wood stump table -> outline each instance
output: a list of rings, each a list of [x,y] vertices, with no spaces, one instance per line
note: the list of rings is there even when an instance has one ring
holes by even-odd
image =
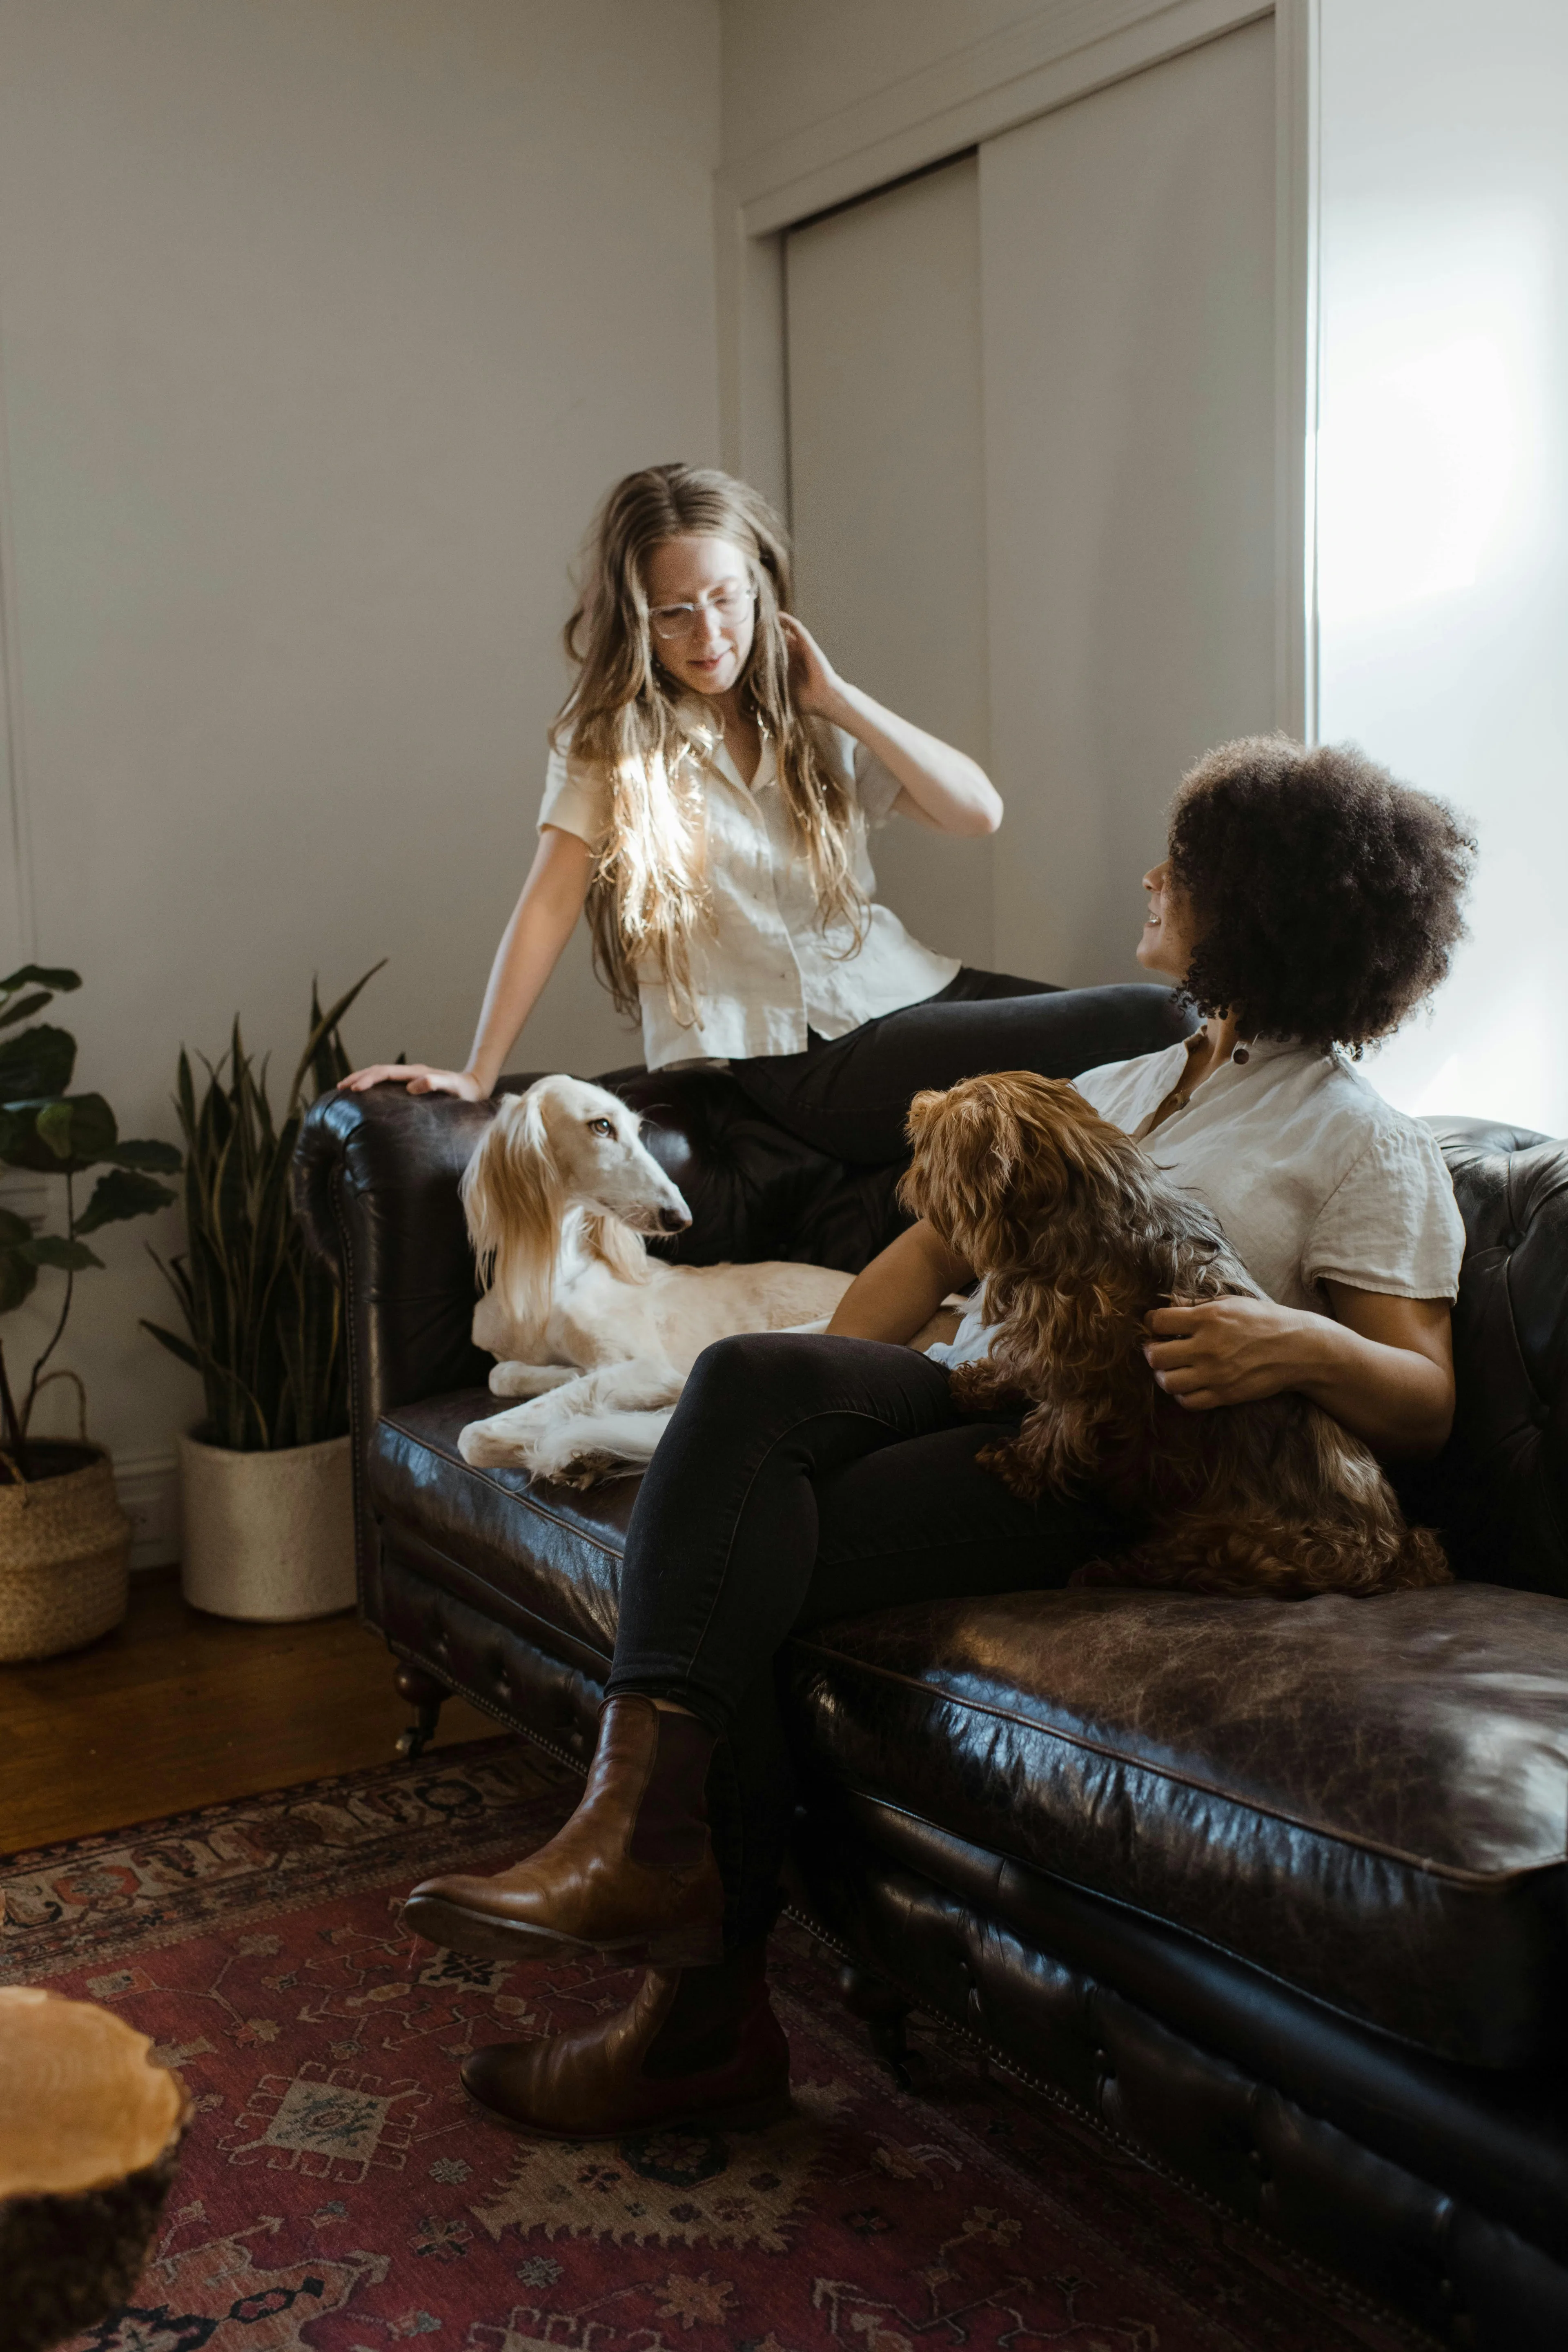
[[[5,2298],[0,2335],[5,2352],[41,2352],[98,2321],[129,2297],[146,2254],[174,2168],[190,2104],[178,2076],[149,2062],[150,2041],[108,2011],[29,1988],[0,1988],[0,2294]]]

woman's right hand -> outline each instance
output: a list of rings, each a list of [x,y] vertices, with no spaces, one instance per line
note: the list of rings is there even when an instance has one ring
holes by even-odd
[[[405,1083],[410,1095],[447,1094],[470,1102],[486,1098],[489,1091],[471,1070],[458,1071],[418,1064],[401,1063],[394,1065],[375,1064],[354,1072],[339,1082],[339,1090],[363,1091],[387,1081]]]

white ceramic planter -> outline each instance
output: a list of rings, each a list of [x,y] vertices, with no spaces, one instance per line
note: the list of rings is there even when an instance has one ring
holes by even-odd
[[[305,1620],[347,1609],[355,1598],[350,1438],[345,1435],[313,1445],[267,1452],[237,1452],[184,1435],[180,1440],[182,1484],[182,1581],[185,1599],[195,1607],[223,1617],[271,1622]]]

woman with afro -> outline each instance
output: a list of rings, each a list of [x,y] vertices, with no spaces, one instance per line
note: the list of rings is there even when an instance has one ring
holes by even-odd
[[[695,2120],[733,2125],[772,2112],[787,2094],[788,2049],[769,2003],[763,1962],[795,1798],[792,1763],[774,1685],[775,1654],[794,1631],[897,1603],[1058,1586],[1120,1540],[1094,1497],[1020,1499],[976,1459],[1000,1433],[955,1407],[943,1364],[984,1357],[990,1339],[976,1306],[949,1349],[922,1355],[903,1345],[970,1271],[923,1222],[902,1234],[847,1291],[826,1337],[774,1334],[722,1340],[700,1358],[636,1502],[626,1549],[616,1649],[588,1790],[572,1821],[543,1850],[495,1877],[433,1880],[409,1898],[408,1925],[477,1956],[598,1949],[650,1962],[630,2005],[574,2034],[476,2051],[463,2070],[472,2094],[521,2126],[588,2138]],[[1201,760],[1175,793],[1165,856],[1150,873],[1138,961],[1183,990],[1204,1023],[1185,1042],[1083,1072],[1074,1082],[1094,1109],[1134,1137],[1172,1179],[1205,1198],[1264,1295],[1152,1310],[1144,1350],[1153,1380],[1193,1412],[1299,1390],[1389,1460],[1433,1454],[1447,1438],[1455,1404],[1450,1318],[1465,1238],[1444,1162],[1428,1131],[1383,1101],[1358,1065],[1445,978],[1475,845],[1453,814],[1350,749],[1310,749],[1273,737],[1229,742]]]

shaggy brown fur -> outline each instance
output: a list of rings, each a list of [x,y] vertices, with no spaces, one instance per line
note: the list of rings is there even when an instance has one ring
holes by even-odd
[[[1147,1530],[1128,1552],[1082,1569],[1075,1580],[1288,1597],[1326,1591],[1363,1594],[1448,1581],[1449,1570],[1435,1536],[1408,1527],[1370,1449],[1299,1392],[1202,1412],[1184,1408],[1159,1387],[1142,1355],[1148,1310],[1229,1296],[1261,1297],[1205,1206],[1168,1182],[1139,1147],[1065,1083],[1008,1072],[915,1097],[909,1119],[914,1154],[902,1197],[984,1281],[987,1318],[1001,1327],[989,1360],[955,1370],[952,1390],[964,1407],[992,1409],[1014,1400],[1029,1404],[1017,1436],[981,1455],[1022,1496],[1093,1491]]]

